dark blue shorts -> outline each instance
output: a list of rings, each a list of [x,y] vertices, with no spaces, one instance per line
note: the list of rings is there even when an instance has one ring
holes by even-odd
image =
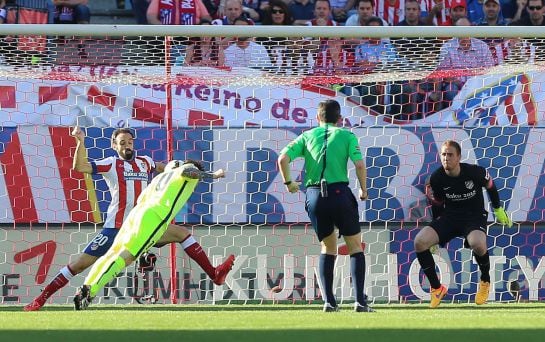
[[[100,233],[97,234],[86,247],[83,253],[87,254],[92,256],[99,257],[103,256],[113,244],[115,238],[119,231],[119,229],[113,228],[103,228]]]
[[[439,244],[443,246],[455,237],[466,237],[471,232],[475,230],[483,231],[486,235],[487,227],[487,213],[483,213],[482,215],[469,215],[465,217],[457,217],[450,215],[445,215],[441,216],[430,223],[430,226],[435,230],[439,237]]]
[[[345,236],[351,236],[361,232],[357,200],[346,183],[336,183],[328,185],[328,197],[324,198],[321,197],[319,187],[308,187],[306,193],[306,199],[305,208],[319,240],[321,241],[332,233],[336,226],[339,230],[339,234]]]

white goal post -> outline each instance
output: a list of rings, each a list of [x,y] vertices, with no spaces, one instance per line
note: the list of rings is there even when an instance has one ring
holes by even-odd
[[[415,256],[412,239],[431,217],[425,194],[425,180],[439,164],[437,154],[443,141],[453,138],[462,144],[463,160],[486,167],[497,184],[502,202],[516,224],[510,230],[497,225],[490,213],[488,226],[492,284],[489,301],[545,300],[545,232],[544,228],[545,178],[542,173],[545,157],[545,29],[530,27],[326,27],[274,26],[0,25],[0,236],[0,304],[24,304],[30,302],[59,269],[75,258],[99,230],[110,197],[102,177],[87,178],[71,169],[75,143],[69,132],[74,124],[86,130],[86,144],[91,160],[113,155],[109,138],[114,128],[131,127],[136,133],[136,149],[158,161],[189,158],[203,160],[209,169],[226,168],[227,179],[200,186],[176,220],[190,228],[216,264],[231,252],[238,257],[225,286],[215,286],[180,248],[173,258],[166,248],[153,250],[160,256],[155,272],[139,274],[131,267],[101,293],[98,303],[130,303],[154,297],[158,303],[313,302],[322,300],[316,276],[319,246],[304,209],[304,194],[287,194],[275,164],[279,152],[296,134],[316,125],[315,114],[319,101],[336,98],[342,105],[344,126],[358,136],[368,169],[369,200],[359,203],[367,263],[366,290],[374,302],[429,301],[429,291]],[[449,284],[448,301],[472,303],[478,281],[478,269],[461,239],[455,239],[435,255],[443,284]],[[444,64],[453,38],[478,38],[493,58],[471,61],[461,66]],[[348,259],[341,244],[335,277],[336,295],[344,302],[353,301]],[[47,303],[67,304],[84,277],[80,274]],[[250,40],[263,53],[244,58],[227,49],[236,46],[244,50]],[[216,44],[215,57],[195,54],[204,37]],[[301,174],[302,162],[293,164],[293,175]],[[350,169],[351,185],[355,190],[355,171]]]

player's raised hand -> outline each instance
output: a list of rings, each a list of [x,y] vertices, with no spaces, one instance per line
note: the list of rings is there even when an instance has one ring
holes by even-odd
[[[85,135],[83,131],[77,126],[75,126],[72,130],[70,134],[71,136],[75,137],[78,141],[83,142],[84,142]]]
[[[499,223],[510,228],[513,226],[512,220],[509,217],[507,213],[503,207],[499,207],[494,209],[494,213],[496,218]]]

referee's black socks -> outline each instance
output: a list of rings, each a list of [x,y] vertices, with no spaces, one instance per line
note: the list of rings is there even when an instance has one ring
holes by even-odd
[[[337,305],[336,300],[333,291],[334,267],[335,265],[336,255],[321,254],[319,261],[319,271],[322,284],[324,287],[323,300],[335,308]]]
[[[360,305],[365,306],[366,304],[366,298],[364,286],[365,282],[366,263],[364,254],[363,252],[359,252],[351,255],[350,254],[351,272],[353,289],[355,293],[356,300]]]

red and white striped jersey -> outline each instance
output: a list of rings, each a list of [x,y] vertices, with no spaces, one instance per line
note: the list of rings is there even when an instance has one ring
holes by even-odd
[[[111,157],[91,162],[93,170],[93,174],[101,174],[104,178],[111,194],[111,199],[104,223],[104,228],[120,228],[124,220],[130,211],[135,205],[139,195],[146,187],[155,168],[155,163],[149,156],[138,156],[131,160],[127,161],[116,157]]]
[[[492,50],[492,54],[498,64],[510,63],[519,62],[524,62],[533,64],[535,61],[536,47],[532,44],[525,40],[513,39],[508,39],[501,43],[496,45]]]
[[[350,68],[354,66],[354,54],[347,50],[348,49],[341,48],[339,52],[339,65],[334,66],[333,60],[331,55],[331,51],[326,45],[321,48],[316,57],[315,62],[313,67],[315,72],[331,70],[335,69]]]
[[[396,0],[392,5],[390,0],[376,0],[376,16],[384,20],[391,26],[395,26],[404,19],[405,4],[405,0]]]
[[[443,2],[443,9],[438,13],[434,16],[432,24],[436,26],[451,26],[453,25],[450,13],[451,9],[451,0],[422,0],[421,3],[421,9],[422,13],[426,13],[426,15],[431,12],[432,8],[439,2]]]

